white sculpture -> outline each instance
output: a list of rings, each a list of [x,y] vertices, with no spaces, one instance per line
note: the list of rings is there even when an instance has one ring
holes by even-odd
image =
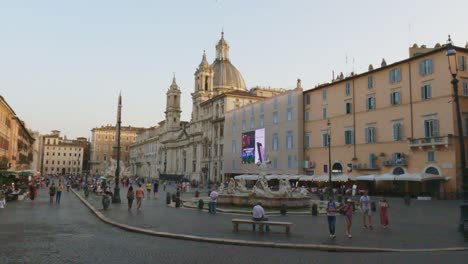
[[[229,182],[227,190],[227,194],[234,194],[236,183],[234,179],[232,177]]]
[[[104,176],[115,176],[115,174],[117,166],[117,162],[115,159],[111,158],[110,157],[107,168],[105,169]],[[124,163],[124,162],[121,161],[119,165],[120,165],[120,175],[118,176],[125,176],[129,177],[131,174],[130,167],[126,167]]]
[[[236,190],[242,193],[246,193],[249,192],[246,186],[245,187],[246,183],[245,179],[241,178],[237,183]]]
[[[279,194],[286,197],[290,197],[291,195],[291,191],[292,191],[290,183],[285,179],[283,179],[279,181]]]

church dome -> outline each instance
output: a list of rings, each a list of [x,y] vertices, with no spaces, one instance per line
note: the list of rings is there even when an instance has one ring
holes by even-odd
[[[230,62],[229,57],[229,46],[224,38],[224,33],[223,31],[221,38],[216,46],[217,56],[215,60],[211,65],[213,72],[213,89],[227,89],[242,90],[246,90],[245,82],[241,74],[234,65]]]

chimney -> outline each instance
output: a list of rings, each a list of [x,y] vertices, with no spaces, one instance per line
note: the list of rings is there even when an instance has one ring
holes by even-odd
[[[381,63],[381,67],[383,67],[387,66],[387,64],[384,58],[383,58]]]

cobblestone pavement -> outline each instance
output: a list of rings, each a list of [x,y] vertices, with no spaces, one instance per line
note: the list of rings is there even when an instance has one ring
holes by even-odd
[[[112,227],[101,222],[71,193],[64,192],[62,196],[62,202],[60,206],[50,205],[45,191],[40,189],[38,198],[33,204],[29,201],[20,201],[8,203],[7,208],[0,210],[0,263],[125,263],[308,263],[449,263],[466,263],[468,252],[398,253],[371,253],[367,254],[359,253],[341,253],[263,248],[211,244],[161,238],[128,232]],[[148,207],[140,215],[146,214],[150,204],[146,201]],[[180,209],[171,209],[178,212]]]
[[[292,234],[288,236],[284,234],[284,227],[272,227],[272,232],[263,234],[251,232],[251,226],[243,225],[239,233],[232,233],[231,218],[249,218],[245,215],[219,214],[214,215],[194,209],[187,209],[168,207],[165,203],[165,192],[161,192],[158,199],[151,198],[143,201],[143,210],[139,211],[135,209],[129,212],[127,208],[127,201],[123,199],[121,204],[111,205],[109,210],[102,212],[107,216],[118,222],[154,230],[200,236],[273,242],[325,244],[347,246],[411,249],[455,247],[468,247],[462,236],[457,230],[457,225],[459,214],[458,201],[412,201],[411,206],[405,206],[402,199],[390,199],[390,228],[386,229],[381,228],[378,223],[379,219],[378,213],[373,213],[374,229],[370,230],[362,227],[361,213],[356,213],[353,218],[352,239],[345,237],[345,226],[344,217],[338,215],[337,222],[337,238],[333,240],[329,238],[327,222],[324,216],[314,217],[310,215],[302,215],[272,216],[269,220],[288,221],[293,223]],[[87,199],[98,209],[102,208],[100,197],[92,195]],[[120,197],[125,198],[126,190],[122,188]],[[193,197],[193,193],[184,194],[184,197]],[[173,192],[172,188],[167,190]]]

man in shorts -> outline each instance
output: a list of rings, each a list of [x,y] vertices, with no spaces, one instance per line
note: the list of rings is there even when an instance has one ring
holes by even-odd
[[[372,229],[371,209],[371,202],[370,198],[367,193],[367,191],[364,191],[364,193],[360,198],[360,203],[361,211],[363,214],[363,227]],[[366,221],[366,217],[368,221],[368,225],[367,225]]]

